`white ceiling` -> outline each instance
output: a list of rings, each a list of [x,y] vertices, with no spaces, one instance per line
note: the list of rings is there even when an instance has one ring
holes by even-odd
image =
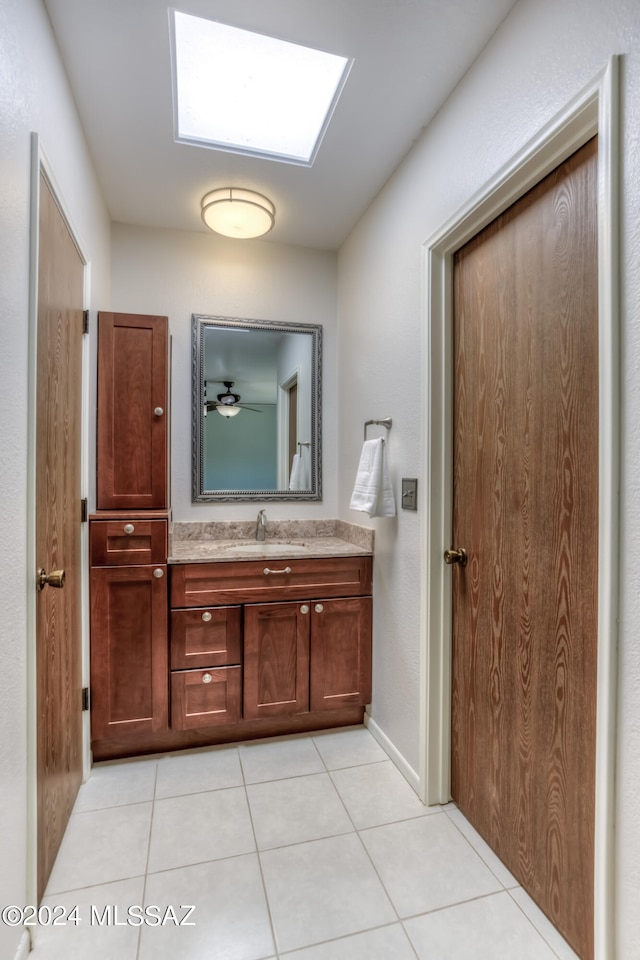
[[[312,169],[270,160],[247,157],[174,142],[168,11],[166,0],[44,0],[57,37],[109,210],[115,222],[207,232],[200,218],[200,198],[214,187],[232,185],[253,188],[271,198],[276,207],[276,227],[267,237],[273,241],[336,250],[512,7],[515,0],[181,0],[179,10],[354,58],[355,62]]]

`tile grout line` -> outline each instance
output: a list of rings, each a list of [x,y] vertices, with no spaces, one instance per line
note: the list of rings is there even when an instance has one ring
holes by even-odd
[[[244,793],[252,829],[256,851],[256,855],[269,922],[273,945],[275,952],[275,960],[278,960],[280,953],[278,941],[265,879],[264,874],[261,853],[258,844],[253,815],[248,793],[245,772],[240,750],[238,750],[238,756],[243,782]]]
[[[356,825],[347,807],[345,802],[336,785],[333,778],[332,773],[338,770],[348,770],[355,769],[354,765],[346,767],[336,768],[332,772],[325,763],[325,767],[331,783],[349,819],[353,826],[355,833],[366,856],[369,861],[376,876],[395,914],[397,919],[394,923],[386,924],[384,926],[393,926],[398,921],[404,934],[415,957],[419,960],[417,952],[400,916],[394,902],[389,893],[360,835],[360,830]],[[382,929],[383,927],[368,928],[371,929]],[[324,758],[321,757],[324,764]],[[355,765],[358,767],[363,765]]]
[[[561,960],[560,955],[555,948],[554,948],[545,935],[528,915],[521,905],[511,894],[513,889],[521,889],[526,893],[523,887],[516,887],[514,888],[506,889],[505,891],[510,897],[512,901],[546,944],[554,955],[559,960]],[[565,941],[567,946],[574,954],[577,960],[579,959],[569,944]],[[558,936],[562,937],[562,934],[554,927]]]
[[[142,905],[146,906],[146,896],[148,872],[151,844],[151,840],[153,828],[155,809],[157,787],[159,770],[159,761],[155,762],[155,773],[152,800],[151,815],[150,819],[147,846],[147,853],[144,874],[142,896]],[[136,952],[136,960],[140,960],[140,954],[142,943],[142,927],[139,927]]]
[[[517,881],[514,876],[515,883],[513,886],[507,887],[500,879],[482,855],[452,817],[449,816],[447,810],[443,810],[452,824],[467,842],[500,884],[503,891],[509,895],[511,900],[518,908],[530,925],[547,945],[554,955],[554,956],[559,957],[558,953],[549,942],[544,934],[527,914],[520,904],[511,894],[512,890],[521,889],[526,893],[526,891]],[[461,813],[456,805],[455,810]],[[558,936],[562,936],[558,930]],[[473,899],[484,899],[482,898],[470,898]],[[473,828],[473,824],[469,825]],[[492,851],[496,857],[498,856]],[[505,864],[506,871],[508,869]]]

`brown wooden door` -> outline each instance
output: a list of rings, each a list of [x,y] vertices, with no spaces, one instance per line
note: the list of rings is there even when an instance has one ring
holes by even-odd
[[[370,596],[312,602],[311,652],[310,665],[311,686],[310,701],[311,710],[329,710],[352,704],[368,704],[371,700],[371,649],[372,603]]]
[[[97,466],[97,508],[118,510],[165,509],[168,505],[168,324],[167,317],[120,314],[103,312],[98,318]]]
[[[94,567],[91,571],[91,717],[92,740],[98,740],[132,734],[163,731],[168,728],[168,651],[167,566],[138,566]]]
[[[597,143],[594,139],[456,253],[454,271],[455,321],[454,544],[467,550],[468,564],[453,570],[452,795],[456,803],[583,959],[593,957],[594,801],[597,615],[598,367],[596,188]]]
[[[244,606],[244,719],[253,719],[309,712],[309,663],[310,603],[285,602]]]
[[[81,409],[83,306],[83,262],[43,175],[40,184],[37,338],[36,483],[36,564],[47,573],[64,569],[65,581],[62,589],[46,586],[36,595],[37,766],[37,896],[42,896],[82,779],[81,622]]]

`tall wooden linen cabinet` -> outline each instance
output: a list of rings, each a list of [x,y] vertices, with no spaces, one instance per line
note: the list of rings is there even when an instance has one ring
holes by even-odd
[[[92,742],[166,730],[168,726],[168,650],[167,646],[169,481],[169,334],[167,317],[101,312],[98,317],[96,513],[90,519],[91,595],[91,713]]]

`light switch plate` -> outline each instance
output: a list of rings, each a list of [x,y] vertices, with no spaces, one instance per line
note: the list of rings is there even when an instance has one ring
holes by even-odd
[[[417,478],[402,478],[402,486],[401,505],[402,509],[417,510]]]

